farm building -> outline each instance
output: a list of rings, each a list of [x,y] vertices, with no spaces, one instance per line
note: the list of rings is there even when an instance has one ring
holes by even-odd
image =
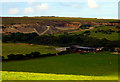
[[[85,47],[77,45],[73,45],[68,48],[66,48],[67,51],[74,52],[82,52],[80,53],[85,52],[95,52],[96,50],[96,48],[89,47]]]
[[[85,47],[77,45],[73,45],[69,47],[56,48],[57,51],[63,51],[74,52],[78,52],[82,53],[87,52],[98,52],[102,50],[104,48],[102,47],[97,48],[89,47]]]
[[[61,48],[56,48],[56,51],[66,51],[67,48],[70,48],[68,47],[63,47]]]

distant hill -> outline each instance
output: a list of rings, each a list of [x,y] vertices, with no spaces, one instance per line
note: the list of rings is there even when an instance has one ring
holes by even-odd
[[[79,28],[83,25],[89,25],[94,27],[97,26],[116,26],[120,25],[120,20],[110,19],[105,19],[89,18],[81,18],[65,17],[2,17],[2,26],[1,24],[2,29],[2,33],[6,34],[7,33],[14,33],[18,32],[25,33],[30,33],[35,32],[40,35],[41,34],[52,34],[64,32],[72,32],[78,30],[76,31],[80,31]],[[49,29],[48,27],[49,25]]]

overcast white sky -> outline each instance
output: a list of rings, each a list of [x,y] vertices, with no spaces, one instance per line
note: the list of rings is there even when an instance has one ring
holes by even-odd
[[[102,18],[113,19],[117,19],[118,17],[118,1],[120,0],[36,0],[38,1],[34,0],[6,0],[2,1],[2,0],[1,1],[0,3],[3,5],[0,7],[1,16],[52,16],[69,17],[82,17],[89,18],[87,17],[92,18]]]

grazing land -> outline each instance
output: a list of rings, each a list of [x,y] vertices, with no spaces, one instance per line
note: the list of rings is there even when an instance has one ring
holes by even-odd
[[[108,19],[86,18],[61,17],[56,17],[52,16],[54,17],[2,17],[3,25],[0,25],[2,32],[3,36],[2,41],[3,41],[2,48],[2,54],[6,59],[9,54],[14,54],[18,56],[21,54],[26,55],[24,54],[28,54],[32,52],[39,52],[42,54],[55,53],[59,52],[55,50],[56,46],[60,46],[64,47],[72,45],[78,45],[88,47],[104,47],[106,52],[97,53],[75,54],[68,54],[64,55],[47,57],[41,58],[37,58],[38,56],[35,58],[26,60],[10,61],[4,61],[2,64],[3,71],[2,72],[2,79],[5,80],[118,80],[118,55],[112,54],[114,50],[112,50],[116,47],[120,46],[119,34],[120,34],[120,20]]]
[[[97,54],[92,53],[84,54],[69,54],[58,56],[43,58],[34,59],[19,61],[17,61],[3,62],[3,67],[2,76],[3,80],[118,80],[118,59],[117,61],[118,56],[116,55],[111,54],[111,52],[103,52],[99,53],[95,53]]]
[[[39,45],[31,44],[33,45],[22,43],[3,43],[2,46],[2,55],[5,57],[7,57],[7,55],[12,54],[28,54],[35,51],[40,52],[42,54],[52,53],[56,53],[57,51],[54,49],[57,47],[51,46],[47,46]]]
[[[115,41],[119,40],[118,36],[119,38],[119,33],[116,33],[120,30],[115,28],[117,27],[113,26],[99,26],[93,29],[88,29],[80,31],[74,32],[71,34],[86,34],[83,32],[88,31],[89,31],[91,32],[87,34],[90,34],[87,36],[97,38],[99,39],[103,39],[106,38],[108,40]],[[110,30],[114,31],[115,32],[110,32]],[[102,31],[101,32],[101,30],[102,30]],[[105,32],[102,32],[103,31]],[[95,34],[95,32],[96,32],[96,33]],[[108,33],[105,33],[106,32]]]

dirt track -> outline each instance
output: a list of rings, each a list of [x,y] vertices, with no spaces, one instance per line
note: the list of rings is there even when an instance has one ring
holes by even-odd
[[[40,34],[45,34],[50,28],[50,26],[47,26],[47,29]]]

